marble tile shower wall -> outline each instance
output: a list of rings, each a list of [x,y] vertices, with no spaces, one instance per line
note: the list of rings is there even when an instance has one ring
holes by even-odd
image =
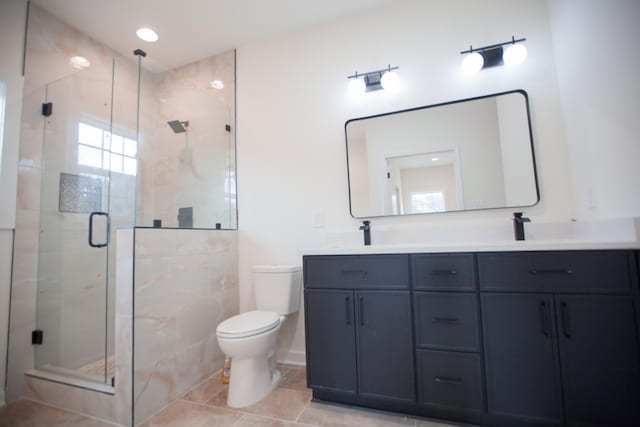
[[[189,390],[222,367],[224,356],[217,344],[216,331],[217,323],[239,312],[238,272],[237,257],[238,247],[236,231],[153,229],[135,229],[134,327],[134,408],[136,422],[140,422]]]

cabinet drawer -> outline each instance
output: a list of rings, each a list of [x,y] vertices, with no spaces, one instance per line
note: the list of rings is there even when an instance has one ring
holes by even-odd
[[[449,409],[473,411],[482,411],[483,399],[482,394],[481,367],[479,355],[476,354],[426,350],[417,350],[419,376],[418,380],[420,405],[429,406],[445,409]]]
[[[348,255],[326,256],[303,256],[305,288],[339,288],[357,289],[368,288],[391,289],[408,289],[409,283],[408,255]]]
[[[420,254],[411,256],[413,284],[413,289],[452,290],[475,290],[475,277],[474,254]]]
[[[417,346],[438,349],[443,349],[469,351],[479,351],[479,343],[477,305],[476,293],[415,292],[414,298],[416,334]]]
[[[484,253],[478,254],[479,277],[481,290],[504,290],[534,292],[629,292],[631,288],[631,253],[627,251],[559,251],[557,252],[524,252],[502,253]]]

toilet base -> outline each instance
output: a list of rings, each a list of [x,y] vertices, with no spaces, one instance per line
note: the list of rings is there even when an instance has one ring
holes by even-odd
[[[237,360],[235,357],[232,362],[232,370],[229,387],[227,405],[233,408],[239,408],[248,406],[258,402],[266,397],[279,383],[281,376],[280,372],[276,369],[271,370],[269,357],[259,357]]]

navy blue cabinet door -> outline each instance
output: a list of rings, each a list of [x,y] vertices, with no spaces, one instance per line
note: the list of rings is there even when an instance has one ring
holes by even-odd
[[[561,295],[556,297],[556,306],[558,321],[561,362],[567,424],[574,426],[640,426],[640,370],[636,327],[634,321],[634,303],[631,298],[614,296]]]
[[[356,350],[354,300],[353,291],[327,290],[305,290],[305,301],[308,386],[314,388],[356,395]]]
[[[407,291],[356,291],[357,332],[358,352],[358,372],[359,392],[361,396],[388,400],[415,403],[415,386],[410,295]]]
[[[544,294],[519,294],[498,293],[481,295],[481,306],[483,323],[488,411],[489,415],[513,421],[514,425],[525,422],[537,425],[553,425],[562,423],[562,416],[558,356],[557,358],[555,322],[552,296]]]

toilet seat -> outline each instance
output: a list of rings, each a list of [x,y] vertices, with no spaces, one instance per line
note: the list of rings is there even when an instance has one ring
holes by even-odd
[[[230,339],[248,337],[260,334],[272,330],[280,324],[280,315],[274,312],[254,310],[234,316],[226,320],[219,324],[216,330],[218,337]]]

